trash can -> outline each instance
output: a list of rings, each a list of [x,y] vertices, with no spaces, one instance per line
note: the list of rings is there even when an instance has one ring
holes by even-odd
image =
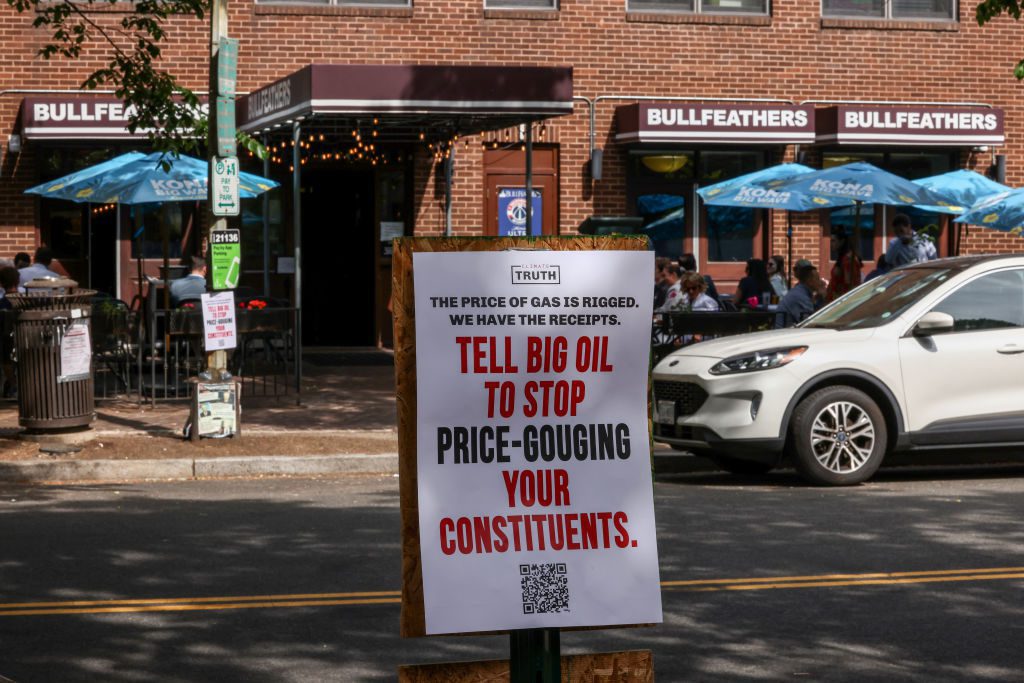
[[[26,294],[7,294],[16,313],[14,329],[18,384],[19,425],[34,431],[61,430],[87,426],[95,419],[90,320],[91,310],[90,300],[96,294],[95,290],[77,288],[77,283],[67,279],[37,279],[25,284]]]

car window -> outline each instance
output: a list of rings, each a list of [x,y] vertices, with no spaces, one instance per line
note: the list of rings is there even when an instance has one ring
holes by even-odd
[[[898,269],[864,284],[848,293],[802,323],[802,327],[822,327],[838,329],[868,328],[883,325],[895,319],[923,296],[945,283],[951,277],[963,269],[952,265],[947,267]]]
[[[932,310],[949,314],[954,318],[954,331],[964,331],[1013,327],[1024,327],[1024,270],[1017,269],[990,273],[969,282],[951,294]]]

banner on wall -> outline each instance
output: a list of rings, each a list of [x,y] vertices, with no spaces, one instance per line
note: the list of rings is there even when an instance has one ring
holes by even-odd
[[[520,187],[514,188],[505,187],[499,188],[498,197],[498,236],[526,236],[526,217],[527,213],[526,190]],[[542,216],[543,199],[541,190],[533,188],[531,205],[532,215],[532,229],[533,235],[543,235]]]
[[[414,252],[417,377],[417,465],[420,544],[427,634],[515,629],[655,623],[662,621],[648,430],[648,369],[653,253],[638,251]]]

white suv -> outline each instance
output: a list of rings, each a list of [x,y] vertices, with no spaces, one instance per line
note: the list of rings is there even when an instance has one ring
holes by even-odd
[[[791,455],[800,473],[815,484],[852,485],[870,478],[887,454],[892,451],[1024,445],[1024,255],[949,258],[901,268],[864,284],[793,328],[739,335],[694,344],[668,355],[654,369],[654,440],[710,457],[725,470],[745,473],[766,472]]]

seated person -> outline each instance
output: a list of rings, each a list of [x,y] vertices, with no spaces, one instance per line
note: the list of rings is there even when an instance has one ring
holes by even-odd
[[[684,253],[681,258],[679,264],[684,272],[697,272],[697,265],[695,256],[691,253]],[[720,304],[721,302],[715,283],[710,275],[704,274],[703,276],[706,287],[706,294]]]
[[[707,287],[705,280],[698,272],[687,272],[681,280],[681,287],[684,294],[682,305],[674,310],[697,311],[719,311],[719,303],[706,293]]]
[[[659,313],[668,312],[676,310],[683,310],[680,308],[683,298],[681,281],[682,271],[678,265],[670,263],[664,268],[663,273],[664,281],[667,285],[666,295],[663,302],[659,307],[655,309],[655,313]]]
[[[185,277],[172,281],[170,285],[171,306],[176,306],[186,300],[198,300],[207,291],[206,284],[207,265],[205,259],[199,256],[192,256],[191,273]]]
[[[47,246],[41,246],[36,249],[33,264],[20,269],[20,285],[23,286],[28,282],[34,279],[45,278],[60,278],[63,276],[49,268],[53,260],[52,252]]]
[[[794,268],[798,282],[779,303],[775,324],[775,328],[790,327],[802,321],[816,310],[819,306],[820,298],[824,285],[816,268],[808,261],[801,259]]]
[[[745,272],[746,276],[741,279],[733,296],[733,302],[738,307],[756,307],[761,304],[767,304],[773,290],[764,260],[753,258],[747,260]]]

